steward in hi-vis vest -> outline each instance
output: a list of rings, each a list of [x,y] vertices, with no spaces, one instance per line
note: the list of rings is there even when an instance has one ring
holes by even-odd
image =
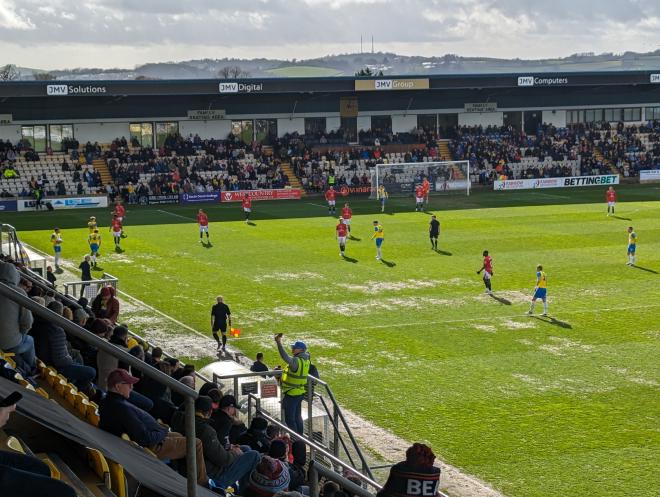
[[[286,363],[281,379],[282,401],[282,407],[284,411],[286,426],[303,435],[303,425],[301,407],[306,391],[307,379],[311,363],[309,354],[305,343],[300,341],[295,342],[291,347],[292,352],[292,356],[288,355],[281,343],[282,334],[277,334],[275,338],[280,356]]]

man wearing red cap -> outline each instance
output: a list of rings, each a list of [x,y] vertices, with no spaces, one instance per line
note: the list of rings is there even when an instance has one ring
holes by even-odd
[[[132,441],[143,447],[148,447],[160,460],[171,460],[184,459],[186,455],[186,436],[176,432],[169,432],[167,428],[160,424],[149,414],[145,411],[127,401],[134,386],[140,379],[132,376],[124,369],[115,369],[109,373],[107,380],[108,390],[106,397],[100,402],[99,409],[100,420],[99,427],[104,430],[119,436],[126,433]],[[208,487],[208,480],[203,453],[202,442],[196,438],[197,481],[201,486]]]

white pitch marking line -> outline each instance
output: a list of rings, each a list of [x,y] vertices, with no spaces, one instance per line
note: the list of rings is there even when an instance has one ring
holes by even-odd
[[[319,207],[326,208],[329,206],[325,205],[319,204],[309,202],[305,202],[309,205],[317,206]]]
[[[196,219],[191,218],[167,211],[158,209],[157,212],[165,213],[166,214],[176,217],[188,220],[196,221]]]

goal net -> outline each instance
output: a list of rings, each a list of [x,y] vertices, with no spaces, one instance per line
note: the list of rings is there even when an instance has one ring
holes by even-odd
[[[383,186],[389,195],[408,195],[414,193],[416,187],[426,179],[430,182],[430,192],[447,193],[470,194],[470,179],[469,161],[439,161],[437,162],[397,163],[385,164],[377,164],[371,171],[371,191],[370,198],[376,198],[379,187]]]

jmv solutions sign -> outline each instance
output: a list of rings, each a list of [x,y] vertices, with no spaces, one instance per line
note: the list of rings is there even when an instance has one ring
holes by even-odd
[[[355,91],[379,91],[402,90],[420,90],[429,89],[429,78],[421,78],[419,79],[388,79],[366,80],[355,80]]]

